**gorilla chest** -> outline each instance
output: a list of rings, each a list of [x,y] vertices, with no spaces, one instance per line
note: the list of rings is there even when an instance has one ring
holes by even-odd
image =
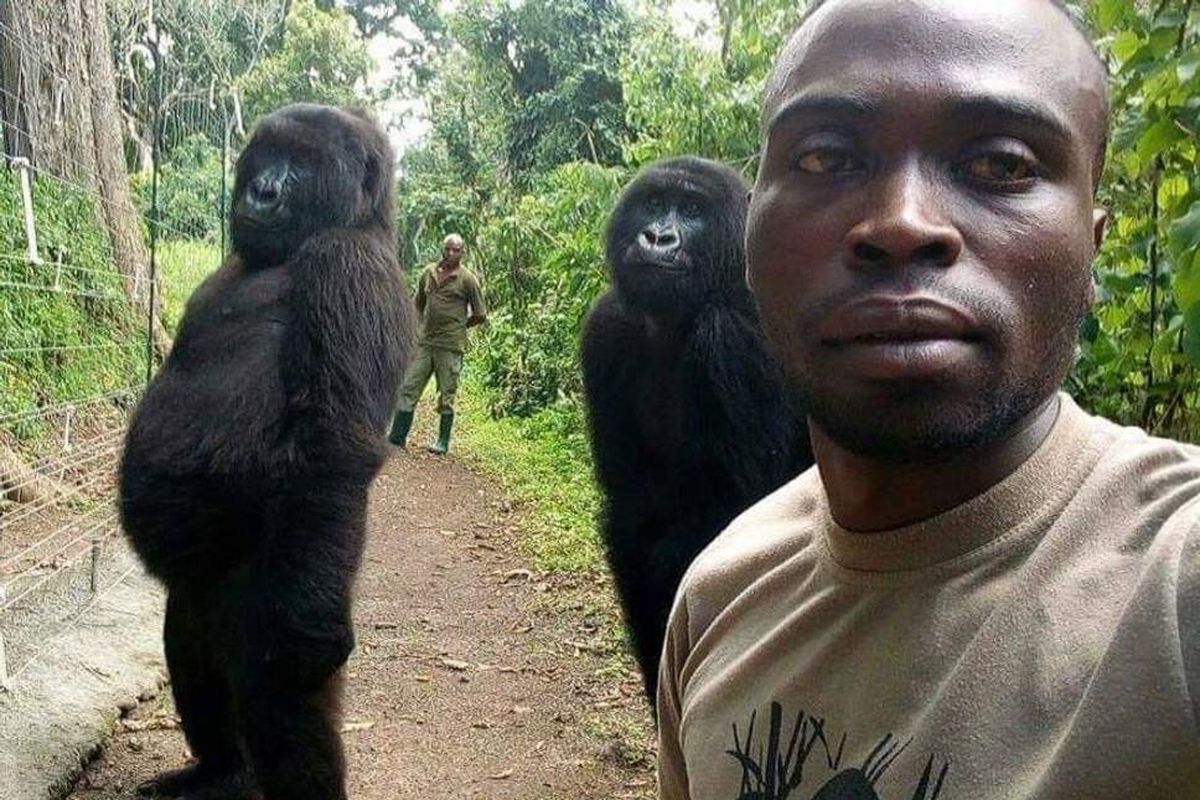
[[[637,369],[641,377],[631,382],[632,402],[641,439],[657,461],[667,464],[696,461],[695,445],[704,435],[704,426],[714,423],[706,411],[708,395],[712,392],[703,379],[682,357],[683,344],[679,337],[663,333],[656,333],[649,336]]]
[[[177,344],[178,355],[186,368],[200,370],[258,368],[260,359],[274,359],[291,316],[287,301],[289,282],[286,272],[281,267],[251,272],[236,271],[202,288],[189,306],[180,338]]]

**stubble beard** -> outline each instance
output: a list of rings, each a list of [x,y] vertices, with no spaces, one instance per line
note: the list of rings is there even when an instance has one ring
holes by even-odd
[[[1074,364],[1078,331],[1082,313],[1066,323],[1043,351],[1039,369],[1023,377],[1001,372],[1000,368],[986,374],[972,385],[961,388],[952,385],[950,380],[898,381],[868,397],[817,384],[811,376],[823,374],[821,369],[788,370],[789,394],[798,412],[806,413],[830,439],[856,455],[887,463],[904,464],[935,463],[951,459],[973,449],[983,449],[1015,434],[1025,419],[1044,404],[1058,389]],[[1004,365],[1003,353],[997,351],[987,363]]]

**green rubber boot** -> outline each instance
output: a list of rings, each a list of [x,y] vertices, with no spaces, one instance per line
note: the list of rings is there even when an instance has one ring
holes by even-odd
[[[448,413],[440,415],[439,435],[439,439],[433,444],[428,447],[429,452],[441,455],[446,453],[448,450],[454,417],[454,413]]]
[[[414,418],[414,412],[410,411],[397,411],[393,420],[391,431],[388,438],[391,443],[400,447],[404,447]]]

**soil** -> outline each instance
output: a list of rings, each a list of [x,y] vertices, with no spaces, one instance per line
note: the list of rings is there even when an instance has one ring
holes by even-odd
[[[391,458],[373,490],[369,542],[358,584],[356,612],[358,647],[346,668],[346,695],[342,720],[350,796],[359,800],[418,798],[648,798],[653,796],[651,725],[638,678],[612,647],[611,595],[603,576],[552,577],[536,573],[517,547],[522,517],[496,486],[452,457],[431,456],[412,446]],[[70,796],[78,800],[114,800],[135,797],[134,786],[163,769],[181,766],[188,754],[166,692],[128,707],[110,744],[87,769]]]

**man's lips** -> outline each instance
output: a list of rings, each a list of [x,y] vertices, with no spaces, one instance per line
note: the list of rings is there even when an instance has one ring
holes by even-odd
[[[821,344],[836,345],[919,343],[927,341],[955,340],[968,341],[981,339],[979,325],[969,313],[950,304],[925,295],[875,295],[843,306],[827,318],[818,331]]]

